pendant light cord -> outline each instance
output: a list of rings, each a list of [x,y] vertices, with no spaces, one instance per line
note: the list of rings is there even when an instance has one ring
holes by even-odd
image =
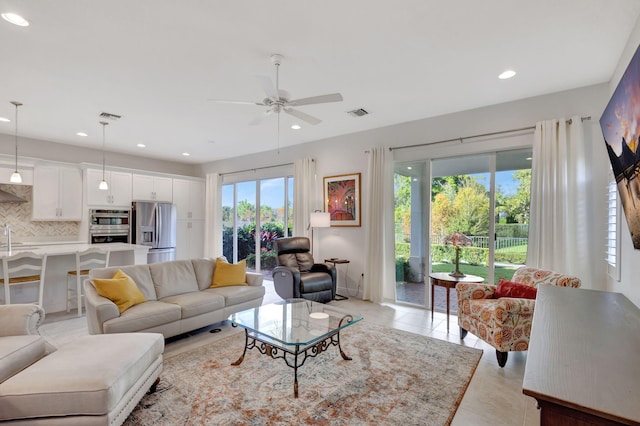
[[[279,143],[280,141],[280,113],[283,106],[279,104],[278,106],[277,113],[277,152],[279,155],[280,151]],[[276,94],[278,101],[280,100],[279,85],[279,63],[276,63]]]
[[[101,121],[100,123],[102,126],[102,176],[104,182],[105,180],[105,129],[108,124],[107,122]]]
[[[17,173],[18,169],[18,110],[19,106],[23,105],[22,103],[15,101],[10,102],[15,106],[15,131],[14,135],[15,145],[15,170]]]
[[[14,137],[15,135],[14,141],[15,139],[15,169],[17,172],[18,168],[18,106],[19,106],[16,102],[15,111],[15,132]]]

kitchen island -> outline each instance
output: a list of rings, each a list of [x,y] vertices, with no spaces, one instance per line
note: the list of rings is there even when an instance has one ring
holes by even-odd
[[[109,266],[121,266],[135,264],[146,264],[149,247],[140,245],[121,243],[99,244],[93,244],[73,242],[69,243],[49,243],[39,244],[35,242],[29,243],[13,243],[11,254],[5,250],[0,252],[0,259],[12,254],[16,254],[20,252],[31,252],[47,255],[47,261],[44,284],[44,309],[46,313],[66,311],[67,287],[67,272],[75,269],[75,253],[89,248],[96,247],[111,251]],[[35,286],[24,285],[12,288],[11,303],[25,303],[37,300],[37,291]]]

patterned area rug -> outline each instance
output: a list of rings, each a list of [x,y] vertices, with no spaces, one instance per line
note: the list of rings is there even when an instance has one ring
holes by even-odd
[[[450,424],[480,359],[483,351],[361,321],[341,332],[342,348],[352,361],[342,360],[337,347],[333,346],[315,358],[309,358],[298,371],[299,399],[293,397],[294,370],[286,366],[282,359],[272,359],[254,349],[247,352],[244,361],[238,366],[230,366],[242,353],[245,335],[241,331],[218,341],[166,359],[157,392],[143,397],[124,425],[287,425],[294,424],[335,425],[402,424],[446,425]]]

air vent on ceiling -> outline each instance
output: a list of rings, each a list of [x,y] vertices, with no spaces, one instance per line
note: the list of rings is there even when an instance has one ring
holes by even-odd
[[[106,119],[114,121],[119,119],[122,117],[119,115],[113,114],[105,112],[100,113],[100,117]]]
[[[346,112],[350,115],[354,117],[361,117],[369,114],[366,110],[362,108],[360,108],[350,111]]]

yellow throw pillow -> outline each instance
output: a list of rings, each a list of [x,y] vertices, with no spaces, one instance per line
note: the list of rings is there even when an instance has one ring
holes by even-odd
[[[133,279],[118,269],[112,279],[93,279],[94,286],[97,290],[98,294],[113,301],[118,307],[120,313],[135,305],[146,301],[145,296],[141,293]]]
[[[218,258],[216,261],[211,288],[230,286],[247,286],[246,279],[246,260],[243,260],[235,264],[226,263],[226,259]]]

